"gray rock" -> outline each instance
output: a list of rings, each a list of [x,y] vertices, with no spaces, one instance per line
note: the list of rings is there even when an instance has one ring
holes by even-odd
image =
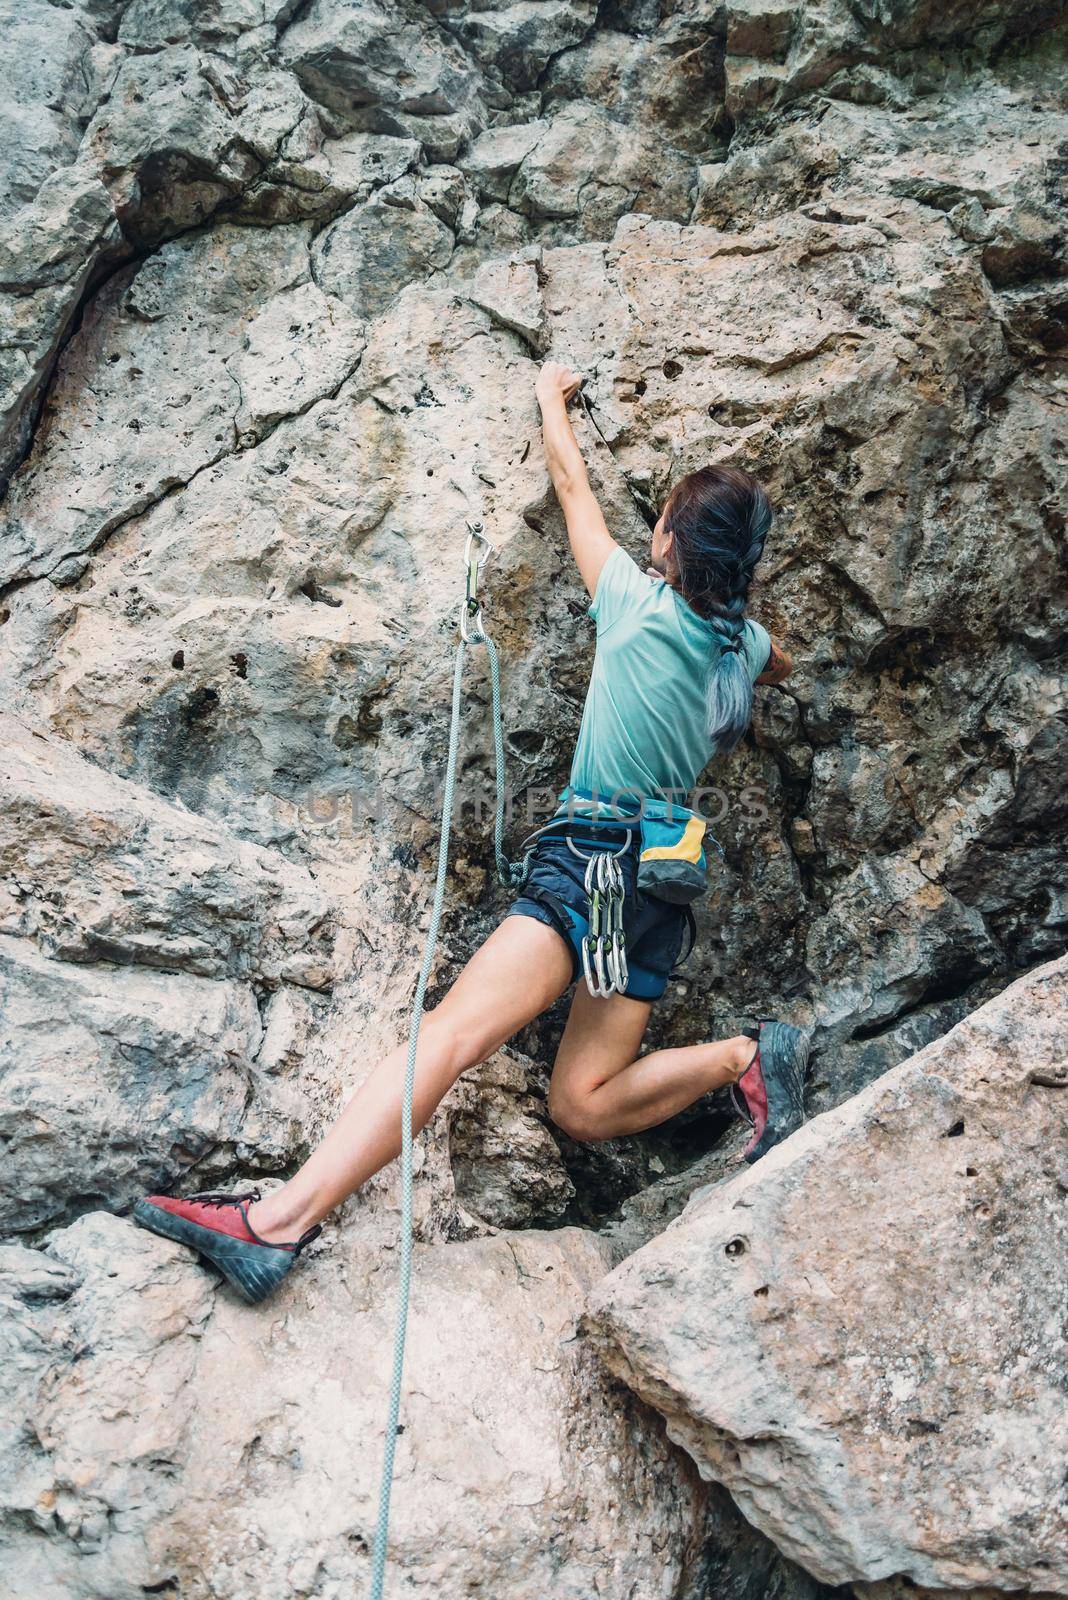
[[[547,66],[558,55],[581,43],[593,27],[597,12],[595,0],[488,0],[487,4],[471,6],[460,0],[445,0],[434,9],[450,33],[454,33],[474,59],[510,90],[518,93],[537,88]]]
[[[553,118],[520,166],[509,191],[509,204],[535,217],[557,219],[581,217],[584,237],[602,238],[609,234],[618,217],[635,210],[657,217],[688,217],[694,172],[689,160],[652,134],[623,126],[597,107],[572,106]]]
[[[264,1038],[256,997],[286,986],[324,990],[333,982],[337,913],[305,871],[96,768],[62,745],[7,717],[2,724],[7,763],[0,789],[0,955],[4,996],[0,1107],[7,1157],[0,1213],[7,1228],[29,1232],[95,1204],[126,1205],[144,1189],[171,1183],[196,1161],[212,1171],[219,1146],[261,1166],[276,1167],[288,1160],[301,1137],[298,1106],[287,1081],[263,1084],[257,1074],[293,1071],[317,1025],[315,1017],[293,1015],[286,1052],[279,1051],[276,1015],[265,1063],[255,1066]],[[247,1107],[254,1080],[260,1085],[251,1115]]]
[[[194,1380],[203,1330],[213,1302],[212,1282],[179,1247],[166,1245],[116,1218],[96,1213],[52,1237],[47,1253],[6,1248],[0,1256],[0,1283],[6,1351],[3,1414],[9,1432],[0,1475],[5,1581],[16,1600],[45,1592],[87,1596],[102,1590],[124,1600],[161,1578],[161,1562],[153,1549],[152,1526],[174,1512],[182,1494],[176,1475],[198,1409]]]
[[[29,0],[8,11],[0,51],[8,93],[0,110],[0,158],[4,180],[0,190],[0,216],[5,224],[10,213],[32,202],[45,182],[76,159],[80,137],[79,121],[94,111],[94,52],[100,44],[99,23],[91,6],[72,5],[58,11],[45,0]]]
[[[9,579],[50,570],[60,559],[90,550],[105,536],[241,444],[251,444],[285,415],[298,414],[340,384],[357,365],[364,343],[362,325],[309,282],[308,234],[300,227],[274,229],[266,237],[249,229],[225,227],[168,243],[136,272],[119,272],[96,298],[91,313],[64,355],[49,404],[62,414],[76,395],[92,391],[92,411],[80,409],[76,423],[63,418],[39,436],[31,471],[15,484],[6,509],[4,576]],[[195,325],[198,350],[193,384],[191,330]],[[45,486],[64,482],[62,497],[49,496]],[[106,436],[111,442],[102,456],[95,446]]]
[[[494,1227],[519,1228],[550,1224],[564,1217],[575,1191],[549,1127],[543,1103],[532,1090],[530,1063],[508,1050],[490,1059],[450,1097],[447,1133],[448,1156],[454,1179],[456,1200],[464,1209]]]
[[[217,50],[230,47],[243,37],[281,22],[292,9],[292,0],[210,0],[206,5],[199,0],[133,0],[123,9],[118,31],[118,41],[129,48],[143,51],[156,50],[191,38]]]
[[[301,414],[326,395],[334,394],[356,369],[365,344],[364,324],[311,282],[284,291],[259,307],[244,323],[241,348],[227,363],[228,371],[240,389],[241,403],[234,419],[240,441],[253,444],[283,419]]]
[[[32,731],[11,716],[0,717],[6,767],[0,782],[0,931],[32,940],[45,956],[58,961],[147,967],[208,978],[231,978],[272,989],[286,982],[321,991],[333,983],[337,909],[306,870],[276,854],[237,841],[226,831],[82,760],[69,746]]]
[[[748,1519],[820,1580],[878,1585],[897,1576],[928,1589],[1021,1588],[1061,1593],[1068,1578],[1055,1477],[1065,1441],[1065,1410],[1056,1390],[1064,1376],[1065,1348],[1057,1327],[1065,1254],[1058,1236],[1063,1208],[1065,959],[1039,969],[835,1112],[816,1119],[747,1173],[697,1199],[676,1223],[606,1278],[591,1297],[590,1329],[612,1368],[667,1417],[669,1433],[693,1455],[702,1473],[726,1484]]]
[[[518,125],[501,125],[488,129],[473,140],[461,158],[462,167],[484,196],[504,202],[508,200],[513,177],[539,141],[547,126],[545,122],[536,120]]]
[[[447,266],[453,250],[453,235],[425,202],[403,187],[387,184],[366,203],[349,212],[318,237],[313,252],[313,268],[316,280],[325,293],[335,297],[357,317],[373,317],[384,312],[405,286]]]
[[[59,348],[97,259],[115,245],[120,234],[111,199],[101,182],[77,169],[63,168],[46,179],[35,198],[8,218],[0,236],[0,415],[0,473],[5,484],[11,467],[21,458],[30,439],[34,410]]]
[[[25,940],[0,939],[3,1030],[0,1036],[1,1120],[5,1150],[0,1216],[7,1231],[32,1232],[101,1203],[126,1207],[145,1190],[165,1187],[217,1144],[238,1140],[249,1087],[249,1071],[262,1035],[253,992],[244,986],[181,975],[48,961]]]
[[[488,262],[476,274],[471,294],[472,301],[490,314],[494,322],[519,334],[537,352],[544,348],[547,335],[538,272],[539,255],[523,254],[505,262]]]
[[[1065,227],[1062,216],[1052,215],[1044,208],[1023,204],[997,213],[991,218],[992,236],[982,250],[983,268],[997,287],[1008,287],[1040,277],[1064,272]]]
[[[484,119],[480,77],[473,63],[420,6],[369,1],[355,8],[341,0],[313,0],[284,32],[282,56],[310,97],[325,107],[342,125],[380,133],[405,134],[421,140],[431,158],[449,160],[464,137],[480,127]]]
[[[14,1425],[1,1479],[5,1570],[19,1598],[34,1591],[123,1596],[170,1581],[197,1598],[318,1588],[334,1594],[366,1585],[374,1519],[385,1375],[390,1358],[393,1273],[361,1248],[317,1249],[271,1309],[250,1316],[180,1249],[112,1218],[93,1215],[50,1237],[44,1259],[27,1251],[0,1255],[15,1359],[4,1363],[5,1411]],[[396,1496],[391,1549],[397,1581],[435,1584],[443,1595],[459,1597],[470,1576],[489,1586],[504,1574],[514,1600],[585,1600],[595,1580],[610,1595],[678,1593],[688,1557],[688,1527],[702,1509],[703,1492],[679,1457],[600,1373],[573,1333],[583,1297],[604,1266],[597,1243],[574,1229],[423,1248],[409,1343],[410,1387],[398,1481],[418,1481],[421,1492]],[[243,1494],[219,1495],[219,1471]],[[522,1349],[524,1361],[501,1361],[501,1352]],[[465,1444],[458,1465],[455,1435],[462,1428]]]
[[[110,95],[91,121],[84,136],[82,158],[93,161],[111,195],[125,232],[138,243],[154,243],[174,230],[195,225],[211,214],[222,201],[238,194],[262,165],[250,141],[249,130],[240,123],[245,97],[244,83],[231,69],[183,42],[148,55],[131,55],[122,63]]]

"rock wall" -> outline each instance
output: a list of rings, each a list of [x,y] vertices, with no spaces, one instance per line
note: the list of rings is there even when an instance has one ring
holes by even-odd
[[[532,378],[547,353],[580,366],[591,405],[576,420],[612,529],[637,554],[671,479],[711,457],[762,473],[780,510],[752,609],[789,643],[798,666],[785,690],[762,690],[744,749],[705,777],[725,866],[700,914],[700,946],[649,1031],[654,1042],[731,1030],[754,1014],[789,1013],[814,1034],[813,1111],[829,1109],[944,1033],[1016,976],[1064,950],[1063,642],[1065,15],[1053,2],[593,1],[333,0],[28,0],[8,18],[0,234],[2,521],[0,536],[0,929],[3,1294],[11,1312],[3,1537],[17,1595],[348,1595],[366,1574],[395,1219],[392,1172],[371,1184],[278,1305],[251,1315],[122,1214],[145,1185],[203,1186],[284,1176],[405,1021],[428,902],[465,519],[482,517],[498,551],[486,574],[489,619],[502,653],[516,837],[536,799],[563,781],[585,689],[591,636],[541,456]],[[590,1288],[737,1158],[718,1100],[643,1138],[582,1149],[550,1127],[544,1105],[558,1013],[460,1085],[421,1143],[417,1206],[421,1254],[394,1581],[408,1592],[758,1598],[870,1578],[862,1563],[788,1535],[771,1515],[754,1531],[572,1337]],[[444,985],[503,910],[478,807],[492,776],[484,663],[473,657],[457,846],[438,979]],[[959,1589],[1000,1581],[895,1559],[879,1577]],[[222,1480],[253,1522],[211,1508]]]

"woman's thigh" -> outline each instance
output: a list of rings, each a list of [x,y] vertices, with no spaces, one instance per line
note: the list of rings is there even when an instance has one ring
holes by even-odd
[[[483,1060],[557,1000],[572,981],[572,957],[566,942],[556,930],[530,917],[507,915],[467,963],[445,997],[430,1015],[462,1039],[471,1062]]]
[[[576,990],[554,1064],[550,1092],[553,1097],[583,1097],[617,1074],[637,1058],[652,1007],[650,1002],[616,994],[606,999],[593,997],[581,981]]]

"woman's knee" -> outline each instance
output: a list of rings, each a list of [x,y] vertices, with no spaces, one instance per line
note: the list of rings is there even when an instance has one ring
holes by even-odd
[[[550,1118],[559,1129],[574,1141],[584,1143],[596,1142],[606,1136],[592,1105],[590,1096],[568,1088],[555,1088],[551,1083],[548,1098],[548,1107]]]

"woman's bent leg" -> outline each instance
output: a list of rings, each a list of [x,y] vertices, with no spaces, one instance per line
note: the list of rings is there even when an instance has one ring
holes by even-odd
[[[650,1003],[618,995],[607,1000],[592,998],[581,984],[575,994],[555,1063],[549,1094],[549,1113],[560,1129],[578,1141],[595,1141],[638,1132],[661,1123],[712,1090],[738,1080],[751,1062],[757,1046],[748,1036],[637,1055],[651,1008]]]
[[[412,1123],[417,1133],[429,1119],[444,1095],[464,1070],[480,1062],[555,1001],[571,982],[572,957],[560,934],[529,916],[507,916],[469,961],[442,1002],[423,1017],[417,1050]],[[405,1040],[375,1068],[311,1156],[285,1186],[249,1208],[250,1225],[268,1242],[296,1239],[398,1155],[401,1145],[402,1096],[408,1046]]]

